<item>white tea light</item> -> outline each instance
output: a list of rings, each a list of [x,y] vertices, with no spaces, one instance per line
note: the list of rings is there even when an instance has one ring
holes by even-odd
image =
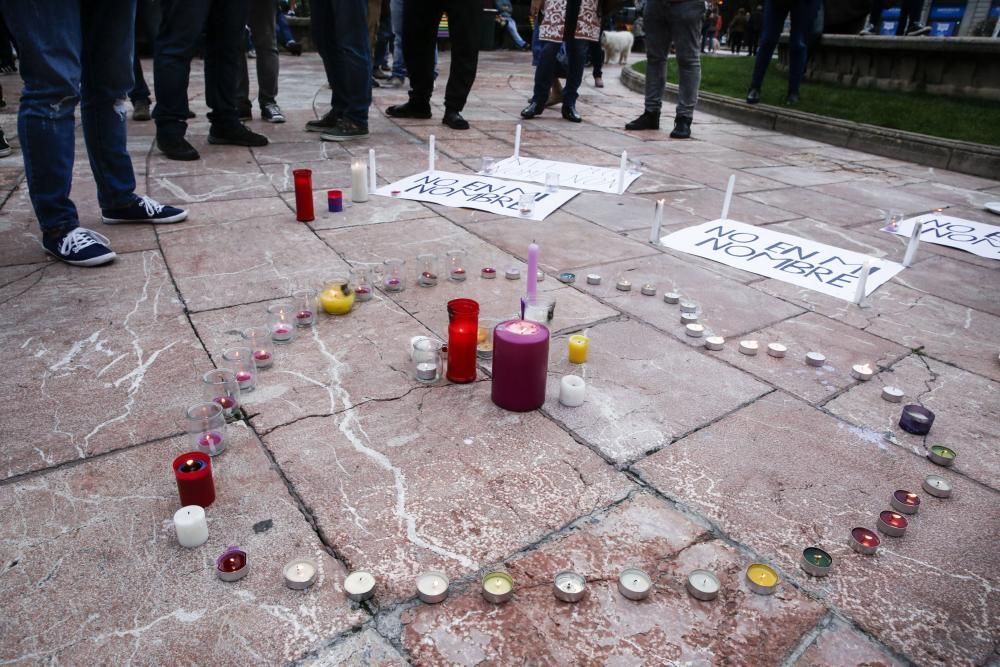
[[[939,498],[947,498],[951,496],[952,490],[952,485],[943,477],[936,475],[928,475],[922,483],[923,490],[930,495]]]
[[[418,576],[416,584],[419,599],[428,604],[437,604],[447,599],[450,580],[443,572],[435,571],[429,571]]]
[[[656,287],[652,284],[648,283],[641,286],[641,293],[646,296],[654,296],[656,293]]]
[[[586,277],[587,284],[592,285],[601,285],[601,276],[597,274],[588,274]]]
[[[719,351],[724,348],[725,340],[722,336],[711,336],[705,339],[705,348],[709,350],[715,351]]]
[[[868,381],[874,376],[874,369],[867,363],[865,364],[857,364],[852,366],[851,375],[856,379],[862,381]]]
[[[694,313],[682,313],[680,317],[680,322],[685,325],[698,323],[698,315]]]
[[[521,276],[520,268],[514,267],[508,267],[505,271],[505,278],[509,280],[519,280]]]
[[[685,330],[687,336],[697,338],[702,336],[705,330],[704,326],[700,324],[695,323],[693,324],[688,324],[685,326]]]
[[[298,590],[303,590],[314,584],[317,578],[318,570],[318,566],[315,561],[303,558],[301,559],[296,559],[286,564],[283,569],[283,575],[286,586],[291,589]]]
[[[823,367],[826,362],[826,356],[818,352],[807,352],[805,359],[807,365],[814,367]]]
[[[633,600],[641,600],[647,598],[652,588],[652,582],[650,576],[643,570],[636,568],[627,568],[620,573],[618,580],[618,589],[621,594],[628,599]]]
[[[364,571],[353,571],[345,579],[343,585],[345,591],[348,597],[352,600],[360,602],[372,598],[374,594],[375,582],[375,578],[371,573]]]
[[[585,396],[585,382],[581,377],[574,375],[566,375],[561,379],[560,383],[559,402],[566,407],[578,407],[583,404]]]
[[[680,300],[680,295],[675,292],[668,292],[664,294],[663,299],[665,303],[672,304],[678,304]]]
[[[758,353],[759,346],[757,340],[744,340],[739,342],[739,352],[745,355],[754,356]]]
[[[720,580],[712,572],[701,569],[695,569],[688,575],[686,583],[686,589],[691,596],[699,600],[706,601],[714,600],[718,596],[721,586]]]
[[[768,345],[767,352],[769,356],[777,358],[781,358],[785,357],[788,347],[780,343],[769,343]]]
[[[906,393],[900,388],[893,386],[883,386],[881,395],[884,400],[894,403],[901,403]]]
[[[553,593],[555,597],[561,601],[575,603],[582,599],[586,592],[586,581],[583,576],[571,571],[564,571],[556,574],[553,584]]]
[[[685,301],[680,303],[680,311],[683,313],[697,313],[697,303]]]
[[[622,278],[617,281],[616,288],[620,291],[630,291],[632,288],[632,284],[628,279]]]
[[[208,527],[204,509],[197,505],[191,505],[180,508],[174,515],[173,519],[178,541],[181,546],[188,548],[198,547],[206,542],[208,538]]]

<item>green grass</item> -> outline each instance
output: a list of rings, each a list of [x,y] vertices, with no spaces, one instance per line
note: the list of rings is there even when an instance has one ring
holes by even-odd
[[[1000,146],[1000,103],[986,101],[926,94],[850,88],[845,86],[804,81],[800,92],[801,100],[796,110],[852,121],[924,134],[937,137]],[[745,98],[752,72],[753,58],[747,57],[703,56],[701,90],[740,99]],[[776,67],[776,60],[769,69],[761,92],[763,104],[782,105],[787,89],[787,76]],[[668,65],[668,81],[677,83],[676,61],[671,60]],[[642,61],[633,66],[638,71],[645,74],[646,62]]]

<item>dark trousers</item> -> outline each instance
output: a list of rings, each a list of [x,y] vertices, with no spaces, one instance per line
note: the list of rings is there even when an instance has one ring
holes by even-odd
[[[581,6],[580,0],[569,0],[566,7],[564,41],[568,63],[568,71],[563,92],[563,107],[574,107],[578,95],[578,90],[582,80],[586,54],[589,42],[575,39],[577,21]],[[543,41],[539,61],[536,67],[533,96],[532,100],[540,108],[544,108],[556,74],[557,56],[560,49],[560,43]]]
[[[597,42],[590,42],[588,48],[588,56],[593,67],[593,75],[595,79],[602,78],[602,67],[604,59],[604,51],[599,41]]]
[[[919,23],[923,0],[903,0],[899,20],[896,29],[896,35],[899,36],[905,35],[908,31],[914,28],[916,23]]]
[[[445,97],[445,110],[460,112],[464,107],[475,79],[478,62],[480,22],[482,3],[471,0],[404,0],[403,48],[405,61],[411,84],[409,95],[410,104],[419,109],[429,108],[434,82],[435,49],[438,27],[443,12],[447,12],[451,45],[451,62]]]
[[[331,109],[336,115],[340,115],[364,128],[368,128],[368,113],[371,102],[371,51],[367,26],[368,16],[368,0],[315,0],[312,4],[311,30],[314,42],[323,62],[328,82],[331,86]]]
[[[740,32],[730,32],[730,49],[731,53],[740,54],[744,40],[744,33]]]
[[[207,116],[214,127],[231,127],[240,123],[236,105],[237,84],[242,61],[244,45],[244,28],[247,17],[247,0],[162,0],[162,20],[155,44],[154,61],[154,84],[156,104],[153,114],[156,123],[158,136],[183,135],[187,129],[188,89],[191,63],[202,31],[206,32],[204,61],[206,101],[211,110]]]
[[[790,41],[790,54],[788,92],[798,94],[806,63],[807,45],[819,7],[819,0],[795,0],[790,11],[791,16]],[[773,0],[764,0],[763,21],[761,44],[756,56],[750,87],[759,90],[779,39],[785,19],[790,10],[778,8]]]
[[[153,45],[157,36],[160,17],[159,7],[156,0],[138,0],[136,8],[135,29],[136,39],[141,33],[148,44]],[[150,102],[150,91],[145,80],[141,62],[137,47],[133,54],[133,76],[135,83],[129,97],[133,103],[139,101]]]

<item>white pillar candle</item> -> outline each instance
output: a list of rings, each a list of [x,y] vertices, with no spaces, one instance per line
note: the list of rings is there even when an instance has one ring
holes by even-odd
[[[726,192],[723,207],[721,214],[721,219],[725,220],[728,219],[729,212],[733,194],[735,185],[736,176],[733,173],[729,178]]]
[[[174,514],[174,523],[178,541],[181,546],[189,548],[197,547],[205,543],[208,538],[208,527],[204,509],[197,505],[190,505],[182,508]]]
[[[361,159],[356,159],[352,161],[351,172],[351,197],[352,201],[358,203],[368,201],[368,175],[366,163]]]
[[[522,125],[517,123],[515,132],[514,151],[514,157],[517,158],[519,157],[521,143]]]
[[[369,161],[369,191],[374,192],[377,188],[376,159],[374,148],[370,148],[368,153]]]
[[[859,275],[854,298],[854,302],[860,305],[866,296],[866,288],[867,280],[871,270],[871,260],[866,260],[863,265],[860,275]]]
[[[435,145],[435,135],[431,134],[429,137],[428,169],[431,172],[435,171],[435,154],[436,150]]]
[[[625,184],[627,164],[627,151],[623,150],[621,155],[618,179],[618,194],[620,195],[624,193],[625,189]]]
[[[559,400],[562,405],[569,407],[577,407],[583,404],[585,395],[585,381],[577,375],[568,375],[561,378],[560,387]]]
[[[903,264],[905,267],[909,267],[912,263],[919,245],[920,239],[920,235],[922,231],[922,222],[916,222],[913,227],[910,239],[907,245],[904,257]]]
[[[660,236],[663,219],[665,200],[660,198],[656,203],[655,208],[654,219],[651,231],[649,242],[655,244],[659,243]]]

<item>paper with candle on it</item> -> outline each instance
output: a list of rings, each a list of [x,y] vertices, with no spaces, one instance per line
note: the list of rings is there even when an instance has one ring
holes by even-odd
[[[887,225],[881,230],[909,238],[916,223],[922,223],[920,241],[957,248],[987,258],[1000,260],[1000,227],[979,222],[933,213],[916,216],[902,221],[894,228]]]
[[[551,193],[542,188],[535,188],[525,183],[514,183],[503,179],[476,175],[468,175],[439,171],[425,171],[377,189],[376,195],[436,203],[451,207],[471,208],[501,215],[529,220],[541,221],[579,193],[575,190],[560,189]],[[531,213],[522,213],[519,205],[521,194],[533,193],[535,197]]]
[[[720,219],[683,229],[661,238],[661,245],[764,276],[810,289],[851,302],[855,301],[859,276],[866,261],[871,262],[871,270],[866,284],[865,295],[870,294],[904,268],[902,264],[877,258],[784,233],[735,221]]]
[[[542,184],[546,183],[546,174],[553,173],[558,174],[560,187],[603,192],[613,194],[619,194],[620,167],[600,167],[520,156],[512,156],[496,163],[492,177],[511,180],[533,182]],[[625,175],[625,190],[640,176],[642,172],[627,168]]]

